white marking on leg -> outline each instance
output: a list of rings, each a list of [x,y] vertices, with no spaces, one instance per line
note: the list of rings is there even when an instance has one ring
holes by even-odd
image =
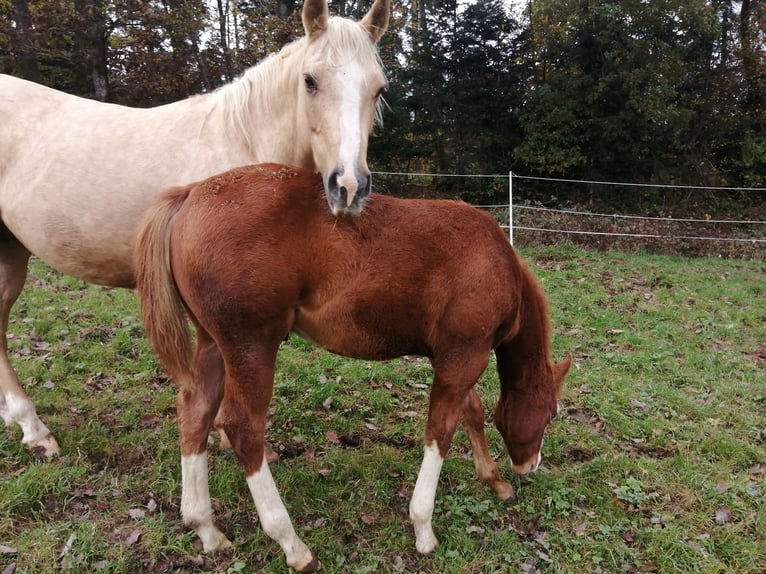
[[[443,459],[435,442],[425,446],[423,459],[414,490],[409,510],[415,533],[417,551],[422,554],[428,554],[436,548],[438,541],[433,532],[431,521],[435,503],[435,496]]]
[[[246,478],[264,532],[281,546],[285,554],[287,565],[301,572],[314,561],[313,554],[295,532],[288,513],[281,499],[267,462],[265,458],[260,469]]]
[[[34,405],[28,397],[8,393],[0,405],[0,413],[7,426],[15,422],[21,427],[23,434],[22,443],[31,449],[41,448],[48,457],[58,454],[59,446],[50,431],[37,415]]]
[[[211,552],[232,547],[231,543],[221,531],[214,525],[213,516],[208,484],[208,474],[207,451],[200,454],[181,456],[182,482],[181,512],[185,524],[194,530],[202,541],[204,552]]]

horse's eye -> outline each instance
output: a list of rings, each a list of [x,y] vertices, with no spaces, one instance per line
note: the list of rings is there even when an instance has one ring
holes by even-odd
[[[314,93],[318,90],[318,86],[315,78],[309,74],[304,75],[304,81],[306,89],[309,93]]]

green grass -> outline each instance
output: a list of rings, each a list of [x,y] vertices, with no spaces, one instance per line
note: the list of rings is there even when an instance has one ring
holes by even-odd
[[[271,468],[297,530],[320,558],[326,572],[490,573],[495,572],[762,572],[766,564],[766,271],[764,263],[589,252],[568,248],[522,249],[549,294],[554,324],[554,350],[557,360],[570,350],[576,359],[562,396],[562,412],[548,428],[542,469],[526,480],[513,476],[498,432],[488,423],[489,448],[500,457],[501,470],[517,488],[520,502],[509,507],[474,479],[467,438],[459,431],[442,473],[433,522],[440,545],[434,556],[417,556],[407,509],[421,457],[430,370],[426,361],[410,359],[379,363],[339,359],[293,337],[281,351],[269,438],[283,459]],[[241,473],[231,453],[211,453],[211,490],[220,526],[237,545],[232,553],[207,557],[179,518],[180,482],[174,390],[164,377],[142,335],[135,293],[87,286],[33,263],[28,288],[13,311],[10,346],[21,380],[62,447],[62,457],[46,462],[22,449],[17,427],[0,432],[0,546],[0,572],[14,564],[18,573],[79,572],[288,572],[279,547],[263,534]],[[488,418],[498,393],[492,366],[479,383]]]

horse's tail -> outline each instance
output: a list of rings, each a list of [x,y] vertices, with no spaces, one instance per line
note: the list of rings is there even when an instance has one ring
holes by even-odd
[[[186,309],[175,283],[170,263],[170,234],[174,218],[185,202],[194,184],[183,187],[173,188],[163,193],[147,212],[140,231],[136,254],[136,282],[141,301],[141,308],[145,331],[162,365],[170,377],[180,386],[187,386],[193,383],[192,370],[193,345],[186,315]]]

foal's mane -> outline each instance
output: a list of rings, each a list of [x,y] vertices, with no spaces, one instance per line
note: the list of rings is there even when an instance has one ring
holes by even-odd
[[[254,150],[251,110],[261,110],[270,115],[274,109],[285,106],[287,101],[292,102],[296,94],[295,80],[303,81],[300,73],[303,59],[312,41],[326,42],[325,63],[330,67],[341,66],[351,59],[358,59],[363,66],[384,68],[377,49],[371,42],[369,34],[360,24],[344,18],[330,17],[326,31],[316,41],[304,36],[286,45],[279,51],[268,56],[260,63],[247,69],[239,78],[219,88],[211,94],[213,101],[212,113],[218,116],[227,130],[233,130],[241,136],[250,150]],[[375,115],[375,123],[380,125],[382,118],[382,97],[378,102]]]
[[[515,343],[525,352],[519,354],[513,353],[512,361],[522,361],[528,366],[534,365],[534,368],[548,370],[552,368],[552,327],[550,319],[550,312],[547,298],[540,283],[526,263],[519,259],[519,268],[522,292],[521,297],[523,308],[522,313],[523,321]],[[546,397],[550,391],[549,387],[542,385],[551,380],[547,373],[538,373],[526,379],[527,384],[532,384],[525,390],[530,396]]]

